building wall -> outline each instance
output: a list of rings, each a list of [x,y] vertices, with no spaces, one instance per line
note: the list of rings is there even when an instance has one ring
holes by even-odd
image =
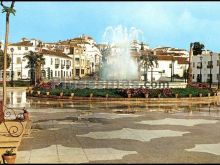
[[[151,81],[151,76],[153,80],[154,81],[159,81],[159,80],[163,81],[165,77],[168,81],[170,80],[166,78],[171,78],[171,61],[165,60],[158,60],[158,65],[153,67],[153,69],[150,68],[149,67],[147,76],[149,81]],[[184,71],[188,68],[188,65],[182,64],[178,64],[178,62],[177,60],[173,63],[174,67],[174,73],[172,74],[179,75],[180,77],[184,77],[183,76]],[[144,72],[144,68],[142,66],[141,68],[141,80],[144,80],[144,75],[143,77]],[[151,72],[152,71],[154,72]]]
[[[192,61],[191,66],[192,64],[192,70],[193,82],[198,82],[197,75],[199,78],[200,72],[200,61],[201,63],[200,57],[202,57],[202,69],[201,67],[202,82],[209,82],[208,79],[209,81],[210,68],[206,67],[208,66],[208,61],[211,61],[211,57],[209,53],[205,53],[205,54],[194,56],[192,57]],[[212,78],[213,76],[212,81],[213,83],[217,83],[218,81],[219,67],[218,62],[219,64],[219,57],[217,53],[213,53],[212,59],[213,63],[213,68],[211,70]]]

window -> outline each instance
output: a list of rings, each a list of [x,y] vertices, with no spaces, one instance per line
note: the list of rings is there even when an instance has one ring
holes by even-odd
[[[219,60],[217,60],[217,66],[219,66]]]
[[[18,50],[21,50],[21,47],[19,45]]]
[[[84,69],[81,69],[81,74],[84,74]]]
[[[55,71],[55,77],[57,77],[57,71]]]
[[[194,78],[194,73],[193,75],[193,80]]]
[[[21,77],[21,72],[19,70],[17,73],[18,78],[19,77]]]
[[[193,62],[193,67],[195,67],[195,62]]]
[[[208,61],[207,69],[208,68],[213,68],[213,61]]]
[[[21,64],[21,58],[19,57],[17,57],[16,63],[19,64]]]
[[[28,47],[25,47],[25,50],[28,50]]]
[[[74,54],[74,48],[70,48],[70,54]]]
[[[60,71],[58,71],[58,78],[60,75]]]
[[[51,65],[53,65],[53,59],[51,57]]]
[[[217,74],[216,79],[217,81],[219,78],[219,74]]]

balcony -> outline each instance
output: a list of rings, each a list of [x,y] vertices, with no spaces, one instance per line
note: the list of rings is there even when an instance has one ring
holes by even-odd
[[[59,69],[59,64],[57,62],[55,65],[56,70],[58,67]]]
[[[70,65],[66,65],[66,69],[69,69],[70,67]]]
[[[197,69],[202,69],[202,66],[197,66]]]
[[[213,68],[213,65],[207,65],[207,68]]]
[[[65,67],[65,65],[63,64],[61,64],[61,69],[64,69]]]

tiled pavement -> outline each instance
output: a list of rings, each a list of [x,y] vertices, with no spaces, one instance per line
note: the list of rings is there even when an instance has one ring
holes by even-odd
[[[219,151],[220,135],[219,131],[220,127],[218,107],[213,108],[212,112],[209,112],[207,105],[201,107],[200,111],[189,111],[182,107],[177,107],[176,111],[172,113],[167,112],[155,107],[148,109],[144,107],[140,108],[130,107],[136,110],[134,114],[121,114],[115,113],[119,110],[128,110],[117,106],[109,108],[104,108],[94,104],[91,108],[86,105],[77,105],[72,108],[66,106],[66,108],[33,108],[29,110],[31,114],[33,122],[33,127],[31,135],[23,139],[17,153],[16,163],[220,163],[220,157]]]

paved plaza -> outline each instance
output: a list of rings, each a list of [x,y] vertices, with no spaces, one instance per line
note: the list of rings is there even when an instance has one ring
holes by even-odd
[[[32,121],[32,130],[30,135],[23,138],[21,144],[18,149],[16,163],[220,163],[220,134],[218,130],[220,130],[220,108],[218,102],[210,107],[208,104],[200,105],[192,105],[190,108],[179,103],[158,105],[158,103],[130,104],[129,106],[121,104],[105,103],[76,103],[56,101],[43,101],[31,100],[29,110]],[[166,110],[172,108],[171,112]]]

